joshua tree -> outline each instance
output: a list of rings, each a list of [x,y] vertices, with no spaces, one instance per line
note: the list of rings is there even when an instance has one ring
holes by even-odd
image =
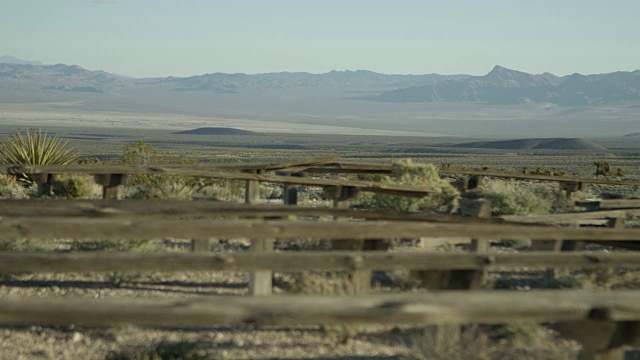
[[[596,170],[595,174],[596,176],[601,175],[606,176],[610,175],[610,165],[608,161],[598,161],[594,162],[594,164],[596,166]]]

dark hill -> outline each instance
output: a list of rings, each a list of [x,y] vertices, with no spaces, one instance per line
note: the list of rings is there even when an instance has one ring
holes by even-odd
[[[176,134],[199,135],[249,135],[256,134],[256,132],[232,128],[220,127],[203,127],[205,128],[200,128],[178,132],[174,133]]]
[[[599,151],[606,150],[606,148],[598,144],[588,140],[576,138],[545,138],[543,139],[523,139],[496,141],[475,142],[453,145],[456,147],[477,148],[515,150],[537,149],[560,150],[576,150]]]

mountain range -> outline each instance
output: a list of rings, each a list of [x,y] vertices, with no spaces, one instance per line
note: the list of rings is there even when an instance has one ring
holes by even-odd
[[[135,79],[100,71],[91,71],[76,65],[45,65],[39,62],[31,62],[4,55],[0,60],[0,87],[20,87],[55,91],[100,92],[114,92],[123,87],[136,87],[140,90],[153,87],[173,91],[199,91],[236,94],[253,91],[272,90],[326,88],[334,87],[346,91],[376,92],[365,96],[351,96],[355,99],[399,103],[422,102],[475,102],[502,105],[534,102],[561,105],[591,105],[640,100],[640,71],[590,75],[574,74],[562,77],[547,73],[536,75],[496,66],[487,74],[483,76],[429,74],[425,75],[387,75],[364,70],[352,71],[336,71],[320,74],[282,72],[250,75],[241,73],[237,74],[216,73],[187,77],[172,77]]]
[[[519,71],[509,69],[496,65],[489,73],[483,76],[472,76],[455,79],[445,79],[432,84],[393,90],[377,95],[366,97],[371,100],[391,102],[436,102],[440,101],[457,102],[479,102],[503,105],[531,102],[548,103],[559,105],[589,105],[640,100],[640,69],[633,72],[617,72],[608,74],[588,75],[583,75],[575,73],[569,76],[559,77],[549,73],[534,75]]]
[[[258,74],[238,74],[215,73],[184,77],[133,78],[98,70],[89,70],[77,65],[56,64],[46,65],[36,61],[27,61],[3,55],[0,59],[0,104],[21,104],[26,107],[36,104],[45,110],[70,108],[80,111],[108,111],[168,114],[238,119],[281,121],[287,123],[403,131],[418,134],[447,134],[474,137],[518,136],[523,137],[585,137],[605,134],[619,136],[640,131],[640,70],[605,74],[557,76],[549,73],[531,74],[496,66],[484,76],[427,74],[423,75],[388,75],[365,70],[347,71],[333,71],[321,74],[286,72]]]

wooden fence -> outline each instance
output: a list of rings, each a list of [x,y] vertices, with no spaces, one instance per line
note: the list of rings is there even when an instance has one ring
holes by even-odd
[[[270,288],[271,271],[345,271],[360,274],[376,270],[408,269],[425,272],[434,271],[462,274],[481,274],[488,269],[526,267],[557,268],[640,268],[640,255],[634,252],[612,253],[578,252],[565,253],[525,252],[514,254],[496,254],[483,251],[472,253],[328,252],[256,252],[256,248],[267,250],[274,239],[314,238],[338,241],[409,238],[463,237],[473,239],[521,239],[537,241],[590,241],[608,244],[635,243],[640,239],[640,229],[613,227],[558,227],[549,225],[597,222],[603,223],[639,213],[633,201],[591,204],[592,208],[614,210],[583,213],[520,217],[486,218],[386,211],[233,204],[205,201],[63,200],[0,200],[0,233],[3,239],[25,238],[123,239],[169,237],[203,240],[214,238],[245,238],[251,240],[254,252],[231,254],[192,253],[184,254],[85,253],[67,254],[0,253],[0,272],[177,271],[250,271],[252,290]],[[431,325],[525,321],[559,323],[561,333],[581,341],[588,357],[609,356],[623,346],[640,346],[640,291],[586,291],[564,290],[524,291],[444,291],[415,294],[363,295],[335,297],[287,296],[232,298],[188,298],[176,300],[152,299],[0,299],[0,324],[79,324],[105,326],[123,323],[160,326],[205,326],[215,324],[299,325],[371,323]],[[409,196],[423,196],[432,190],[405,186],[369,182],[276,175],[266,175],[266,171],[363,172],[388,171],[370,164],[351,166],[328,158],[278,164],[227,164],[147,166],[95,165],[59,167],[51,166],[0,166],[0,173],[42,174],[40,181],[48,183],[56,173],[92,173],[105,188],[105,198],[113,198],[113,188],[121,186],[127,175],[148,174],[206,176],[247,181],[246,201],[252,203],[257,195],[256,184],[263,182],[331,187],[338,193],[335,200],[346,201],[358,190]],[[578,183],[612,183],[607,180],[553,178],[534,176],[516,176],[528,179]],[[332,221],[340,216],[360,221]],[[633,182],[616,182],[615,185],[640,185]],[[500,176],[474,173],[466,173],[475,176]]]
[[[337,199],[343,201],[353,196],[359,191],[364,191],[404,196],[421,197],[431,194],[434,190],[409,186],[362,181],[350,181],[331,179],[318,179],[302,176],[285,176],[281,174],[292,175],[302,171],[310,173],[357,174],[375,173],[390,174],[392,167],[388,164],[362,163],[352,163],[337,161],[336,157],[330,157],[279,163],[245,163],[173,164],[149,165],[118,165],[96,164],[58,166],[52,165],[0,165],[0,174],[28,174],[34,176],[38,182],[46,188],[56,174],[65,174],[74,173],[95,175],[97,183],[104,186],[104,199],[115,199],[118,195],[118,190],[126,181],[127,176],[144,174],[153,175],[192,176],[247,181],[246,202],[254,202],[256,197],[255,188],[259,182],[281,183],[287,185],[300,185],[338,188]],[[460,187],[465,190],[474,188],[480,185],[483,178],[488,177],[557,182],[562,190],[569,194],[582,190],[584,184],[595,184],[625,186],[640,186],[640,181],[624,181],[599,178],[594,179],[510,173],[504,172],[467,170],[459,169],[439,169],[441,174],[468,176],[467,180]],[[266,175],[267,172],[275,172],[282,175]]]

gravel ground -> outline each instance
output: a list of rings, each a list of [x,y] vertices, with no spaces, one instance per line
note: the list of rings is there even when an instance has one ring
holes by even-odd
[[[143,328],[132,326],[123,326],[114,328],[29,326],[13,327],[0,327],[0,359],[98,359],[102,360],[125,359],[410,359],[573,359],[579,349],[577,343],[561,339],[547,328],[538,327],[516,330],[517,336],[507,339],[488,340],[486,331],[468,341],[461,353],[427,356],[423,329],[388,326],[346,327],[342,326],[287,328],[245,326],[178,329],[174,328]],[[132,297],[155,298],[202,296],[241,296],[247,294],[248,274],[236,272],[193,272],[155,273],[117,273],[0,274],[0,298],[16,297],[97,298]],[[488,280],[503,288],[525,289],[537,287],[544,272],[524,268],[522,274],[492,272]],[[388,292],[394,289],[409,289],[416,284],[403,272],[375,273],[374,279],[378,282],[373,292]],[[317,286],[316,280],[303,282],[305,275],[275,274],[276,292],[313,290],[303,286]],[[160,242],[161,251],[187,251],[188,240],[165,240]],[[214,244],[214,251],[246,251],[249,243],[241,242],[221,242]],[[46,246],[49,251],[68,251],[78,243],[60,241]],[[493,251],[517,251],[507,244],[493,243]],[[330,283],[340,282],[341,276],[321,277]],[[416,249],[414,244],[398,244],[401,250]],[[40,249],[41,244],[25,243],[31,251]],[[144,357],[154,347],[158,357]],[[322,289],[332,288],[339,292],[340,285],[327,286],[325,282]],[[301,244],[280,244],[295,248]],[[173,357],[169,356],[172,352],[181,354]],[[640,278],[634,273],[632,279]]]
[[[300,359],[304,358],[369,359],[397,359],[407,357],[411,350],[400,341],[386,339],[382,334],[391,332],[392,328],[362,328],[348,341],[343,341],[349,329],[310,327],[303,328],[215,327],[203,329],[154,329],[129,326],[117,328],[55,327],[30,326],[26,327],[0,327],[0,359],[107,359],[113,354],[151,347],[161,343],[190,343],[199,359]],[[248,276],[242,273],[166,273],[132,274],[25,274],[4,275],[0,283],[0,298],[14,297],[101,298],[135,297],[154,298],[201,296],[246,295]]]

